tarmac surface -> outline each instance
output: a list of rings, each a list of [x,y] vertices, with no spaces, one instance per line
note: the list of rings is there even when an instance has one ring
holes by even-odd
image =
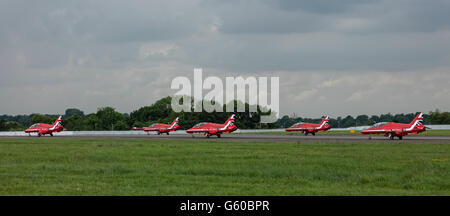
[[[221,138],[217,138],[216,136],[212,136],[209,138],[201,134],[196,134],[193,136],[189,134],[176,134],[166,135],[164,134],[160,135],[152,134],[148,135],[144,134],[134,135],[88,135],[66,136],[59,136],[56,134],[52,137],[48,136],[38,137],[36,135],[30,136],[0,136],[0,138],[45,139],[71,139],[75,138],[86,139],[142,139],[157,140],[190,141],[207,141],[230,142],[308,142],[362,142],[366,143],[375,142],[410,143],[426,144],[427,143],[446,144],[450,144],[450,136],[404,136],[402,141],[397,138],[394,140],[390,140],[386,137],[382,136],[370,136],[372,137],[361,135],[326,135],[306,136],[299,134],[291,135],[269,134],[251,134],[247,133],[245,134],[222,134]]]

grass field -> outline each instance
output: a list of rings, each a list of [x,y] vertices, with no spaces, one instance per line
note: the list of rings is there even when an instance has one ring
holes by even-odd
[[[214,141],[164,141],[140,139],[125,139],[12,138],[0,140],[0,195],[199,195],[450,195],[450,144],[413,144],[388,142],[384,143],[329,143],[288,143],[250,142],[246,143]]]
[[[427,130],[427,131],[417,134],[411,134],[408,136],[450,136],[450,130]],[[361,131],[356,131],[352,133],[348,130],[344,130],[346,131],[330,131],[320,132],[315,135],[359,135],[364,136],[359,132]],[[255,132],[255,134],[268,134],[297,135],[304,135],[300,133],[302,132],[286,132],[282,131],[278,132],[277,131],[273,132]],[[383,136],[383,134],[379,135],[380,136]],[[374,136],[378,136],[378,135],[371,135]]]

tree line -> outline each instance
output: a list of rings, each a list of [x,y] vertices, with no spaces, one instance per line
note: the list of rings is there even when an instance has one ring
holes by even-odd
[[[75,131],[129,130],[135,127],[145,127],[153,123],[171,123],[176,117],[180,118],[180,125],[182,129],[187,129],[200,122],[212,122],[223,123],[233,113],[221,112],[213,112],[209,113],[204,110],[201,112],[183,112],[177,113],[172,110],[171,105],[172,97],[166,97],[157,101],[152,105],[142,107],[130,113],[122,113],[118,112],[112,107],[103,107],[98,109],[95,113],[87,114],[76,108],[70,108],[66,110],[63,116],[63,125],[66,130]],[[266,115],[271,112],[257,106],[257,111],[249,112],[250,108],[249,104],[245,103],[244,105],[246,112],[236,112],[236,125],[242,129],[257,129],[286,128],[298,122],[302,122],[319,123],[323,118],[308,118],[284,116],[274,123],[268,124],[259,124],[261,115]],[[418,113],[396,114],[389,114],[375,115],[370,116],[366,115],[350,116],[334,118],[330,118],[329,123],[333,128],[346,128],[350,127],[372,125],[379,122],[387,122],[410,123]],[[43,123],[52,124],[59,115],[41,114],[32,114],[30,115],[15,115],[17,116],[4,115],[0,116],[0,131],[19,131],[24,129],[35,123]],[[425,124],[450,124],[450,112],[441,112],[437,110],[424,115]],[[233,101],[235,110],[240,101]],[[231,103],[223,105],[223,110],[227,110],[226,107],[232,105]]]
[[[172,97],[166,97],[157,101],[152,105],[142,107],[130,113],[122,113],[118,112],[112,107],[103,107],[98,109],[96,113],[85,115],[83,111],[75,108],[71,108],[66,110],[63,116],[62,124],[66,130],[75,131],[94,131],[117,130],[129,130],[135,127],[146,127],[153,123],[171,123],[176,117],[180,117],[180,125],[182,129],[187,129],[200,122],[213,122],[224,123],[233,112],[216,112],[208,113],[203,108],[201,112],[193,112],[194,106],[190,107],[192,112],[183,112],[177,113],[172,110],[171,105]],[[1,122],[0,130],[5,131],[16,131],[23,130],[30,125],[37,123],[44,123],[51,124],[56,120],[59,115],[39,114],[33,114],[31,115],[24,115],[12,116],[6,115],[0,116]],[[244,129],[257,128],[278,128],[278,123],[264,124],[259,124],[261,115],[266,115],[271,113],[263,108],[257,106],[257,111],[250,111],[250,105],[246,103],[244,105],[246,112],[240,112],[236,113],[236,125],[240,128]],[[243,103],[238,101],[233,101],[236,111],[237,104]],[[227,110],[226,107],[232,104],[223,105],[223,110]]]

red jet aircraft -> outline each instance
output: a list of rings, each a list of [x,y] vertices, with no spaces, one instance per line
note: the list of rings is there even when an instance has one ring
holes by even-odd
[[[361,133],[366,135],[375,134],[384,134],[384,136],[388,137],[392,140],[397,136],[401,141],[404,135],[405,136],[411,133],[413,134],[417,134],[426,130],[428,128],[423,125],[423,113],[419,113],[410,124],[405,124],[389,122],[383,122],[375,124],[374,126],[368,129],[362,131]]]
[[[25,133],[29,133],[29,136],[31,136],[31,133],[37,133],[39,137],[46,134],[50,134],[50,136],[53,136],[53,133],[62,131],[63,129],[63,127],[61,123],[62,116],[59,116],[57,120],[51,125],[42,123],[38,123],[34,124],[27,129],[26,128]]]
[[[315,133],[322,131],[326,131],[330,129],[332,127],[328,124],[329,118],[327,115],[319,124],[307,123],[303,123],[301,122],[297,123],[290,127],[286,129],[287,132],[294,131],[301,131],[306,137],[310,132],[314,137],[315,135]]]
[[[148,127],[143,129],[146,132],[156,131],[158,135],[165,133],[169,136],[169,132],[178,130],[180,126],[178,124],[179,120],[178,116],[170,125],[168,124],[157,123],[153,124]]]
[[[226,133],[230,133],[238,129],[236,125],[234,125],[235,119],[235,114],[232,114],[224,124],[220,124],[204,122],[196,124],[195,126],[190,129],[189,128],[186,132],[191,134],[194,133],[204,133],[208,139],[211,135],[216,135],[219,139],[221,136],[221,134]]]

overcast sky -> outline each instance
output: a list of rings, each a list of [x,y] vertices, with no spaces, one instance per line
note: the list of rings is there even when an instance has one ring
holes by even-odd
[[[171,79],[181,75],[192,77],[194,66],[203,68],[205,76],[280,76],[280,113],[314,118],[327,114],[333,117],[346,115],[415,112],[428,112],[435,109],[450,111],[450,0],[329,0],[237,1],[210,0],[174,1],[99,1],[48,1],[2,0],[0,7],[0,114],[63,113],[66,108],[76,107],[90,113],[103,106],[112,106],[121,112],[130,112],[176,92],[170,89]]]

